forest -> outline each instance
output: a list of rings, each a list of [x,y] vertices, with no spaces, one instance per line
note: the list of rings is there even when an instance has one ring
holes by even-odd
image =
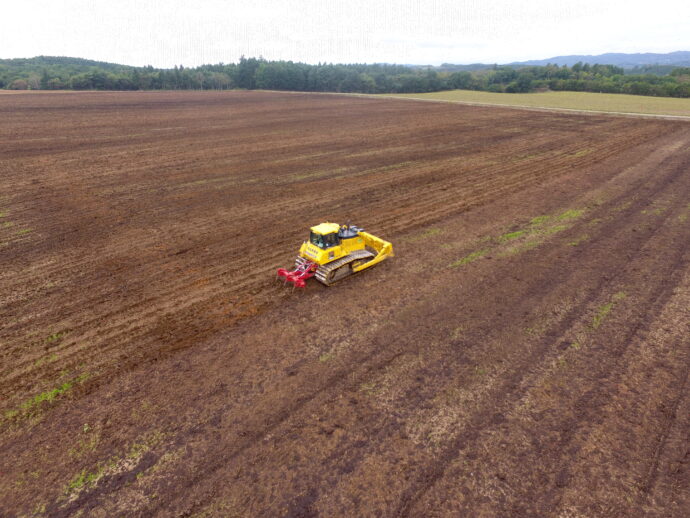
[[[625,71],[621,66],[579,63],[570,67],[550,64],[543,66],[510,66],[488,65],[464,66],[460,69],[445,65],[439,67],[384,64],[312,64],[241,57],[237,63],[206,65],[190,68],[179,66],[169,69],[128,66],[76,58],[39,56],[35,58],[0,60],[0,89],[20,90],[195,90],[256,89],[294,91],[370,93],[417,93],[459,89],[512,93],[548,91],[579,91],[690,98],[690,67]]]

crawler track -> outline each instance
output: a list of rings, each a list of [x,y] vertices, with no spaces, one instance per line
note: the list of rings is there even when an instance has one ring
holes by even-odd
[[[329,286],[344,278],[349,276],[353,273],[350,267],[351,263],[360,260],[372,259],[376,255],[366,250],[358,250],[342,258],[322,266],[317,269],[315,277],[322,283]]]

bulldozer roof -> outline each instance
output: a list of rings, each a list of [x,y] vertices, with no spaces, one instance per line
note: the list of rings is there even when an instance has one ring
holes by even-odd
[[[331,233],[338,232],[340,225],[336,223],[325,222],[310,228],[310,230],[315,233],[323,235]]]

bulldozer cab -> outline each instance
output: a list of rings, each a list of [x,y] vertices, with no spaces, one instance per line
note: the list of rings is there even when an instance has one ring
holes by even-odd
[[[340,245],[340,239],[338,235],[338,232],[340,228],[338,224],[332,223],[323,223],[310,228],[310,243],[322,249],[326,249]]]

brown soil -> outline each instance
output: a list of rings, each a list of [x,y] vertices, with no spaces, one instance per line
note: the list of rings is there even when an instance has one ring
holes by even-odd
[[[0,100],[0,516],[686,516],[690,505],[690,249],[690,123],[564,114],[351,97],[251,92],[159,93],[12,94]],[[291,292],[273,279],[276,267],[290,265],[309,226],[326,220],[354,222],[395,244],[396,257],[328,289],[311,280],[305,291]]]

